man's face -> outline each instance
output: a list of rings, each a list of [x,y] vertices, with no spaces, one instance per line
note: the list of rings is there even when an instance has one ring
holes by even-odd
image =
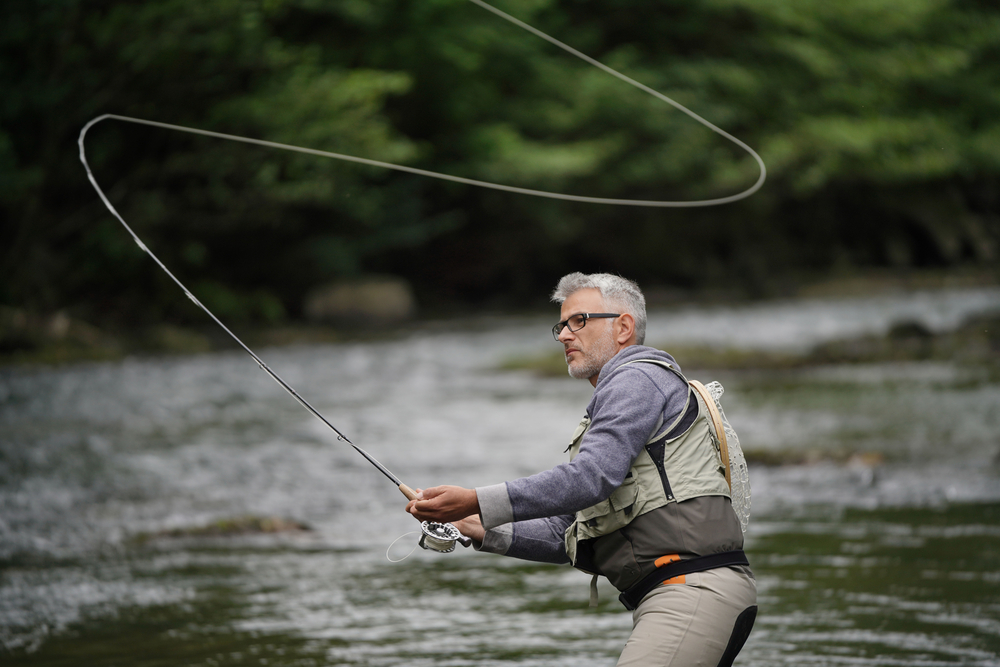
[[[620,349],[615,340],[613,323],[615,319],[589,319],[583,328],[575,332],[571,332],[568,327],[564,327],[557,338],[564,345],[569,374],[574,378],[591,380],[592,384],[596,384],[596,378],[602,368]],[[589,287],[573,293],[562,304],[560,319],[565,320],[576,314],[605,312],[604,302],[599,290]]]

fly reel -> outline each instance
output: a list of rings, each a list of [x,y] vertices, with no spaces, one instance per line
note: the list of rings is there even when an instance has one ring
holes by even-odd
[[[471,539],[461,534],[459,530],[451,523],[424,521],[421,525],[422,534],[418,544],[421,548],[442,553],[449,553],[455,550],[455,543],[459,542],[467,548],[471,543]]]

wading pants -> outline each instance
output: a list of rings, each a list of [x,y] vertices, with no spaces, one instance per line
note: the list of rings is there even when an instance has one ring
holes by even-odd
[[[685,575],[685,582],[658,586],[647,595],[633,612],[633,630],[617,663],[618,667],[718,667],[724,655],[730,664],[752,623],[756,602],[756,585],[753,578],[736,569],[720,568]],[[738,628],[733,642],[734,628]]]

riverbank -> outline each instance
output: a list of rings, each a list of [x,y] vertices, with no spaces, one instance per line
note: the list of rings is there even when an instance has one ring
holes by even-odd
[[[952,361],[966,365],[980,365],[1000,372],[1000,310],[971,316],[953,330],[936,332],[917,320],[898,320],[883,335],[869,334],[820,343],[803,351],[779,351],[652,341],[652,345],[669,351],[686,369],[707,370],[783,370],[825,365],[919,361]],[[528,370],[543,376],[556,377],[567,374],[563,353],[557,350],[543,355],[509,358],[500,366],[505,370]]]
[[[232,349],[234,342],[210,320],[196,327],[167,323],[129,329],[112,329],[75,317],[67,310],[42,314],[0,305],[0,367],[14,365],[58,365],[84,361],[116,360],[131,356],[188,355]],[[990,357],[998,344],[994,337],[985,342],[972,331],[957,332],[957,337],[932,337],[900,321],[900,329],[884,340],[845,341],[844,345],[815,350],[812,355],[755,352],[696,345],[668,345],[696,368],[720,368],[793,367],[821,362],[824,356],[828,363],[927,356],[936,358],[958,354],[974,358]],[[789,287],[783,298],[800,299],[869,297],[878,295],[985,287],[1000,284],[1000,276],[995,271],[976,269],[957,271],[874,271],[802,280],[798,287]],[[440,319],[467,324],[476,320],[476,313],[458,307],[394,322],[384,318],[355,318],[367,322],[361,327],[342,320],[336,324],[296,321],[267,325],[253,324],[233,325],[233,331],[252,348],[339,342],[393,337],[413,328],[432,326]],[[673,308],[691,305],[750,303],[724,290],[681,290],[653,287],[646,292],[650,308]],[[563,373],[560,355],[532,360],[511,360],[510,368],[532,368],[542,373]]]
[[[132,356],[162,356],[199,354],[231,349],[235,343],[218,327],[187,327],[167,324],[116,331],[104,330],[62,312],[41,316],[10,308],[0,308],[0,366],[46,365],[53,366],[86,361],[110,361]],[[340,342],[358,337],[359,331],[315,324],[296,323],[279,326],[249,326],[238,329],[240,338],[251,347],[263,347]],[[365,333],[374,336],[392,335],[387,327]]]

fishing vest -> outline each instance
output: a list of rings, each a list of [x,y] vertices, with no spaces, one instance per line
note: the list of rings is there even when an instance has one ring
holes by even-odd
[[[622,530],[635,522],[654,525],[656,521],[670,520],[669,516],[655,517],[656,512],[667,514],[677,511],[675,503],[706,496],[731,497],[719,446],[712,430],[708,408],[699,394],[689,388],[687,400],[679,416],[670,425],[659,424],[633,463],[622,484],[607,499],[576,513],[575,520],[565,531],[566,552],[573,566],[593,574],[604,574],[619,590],[625,590],[644,575],[655,569],[654,558],[644,559],[634,557],[634,550],[643,551],[629,536],[622,537]],[[591,426],[591,418],[586,415],[575,430],[569,450],[571,460],[579,453],[581,442]],[[653,363],[672,372],[688,385],[686,378],[669,363],[650,358],[626,363],[622,367],[635,363]],[[640,539],[655,540],[655,531],[635,530]],[[741,548],[743,538],[736,522],[735,526]],[[727,511],[732,514],[731,505],[726,501]]]

